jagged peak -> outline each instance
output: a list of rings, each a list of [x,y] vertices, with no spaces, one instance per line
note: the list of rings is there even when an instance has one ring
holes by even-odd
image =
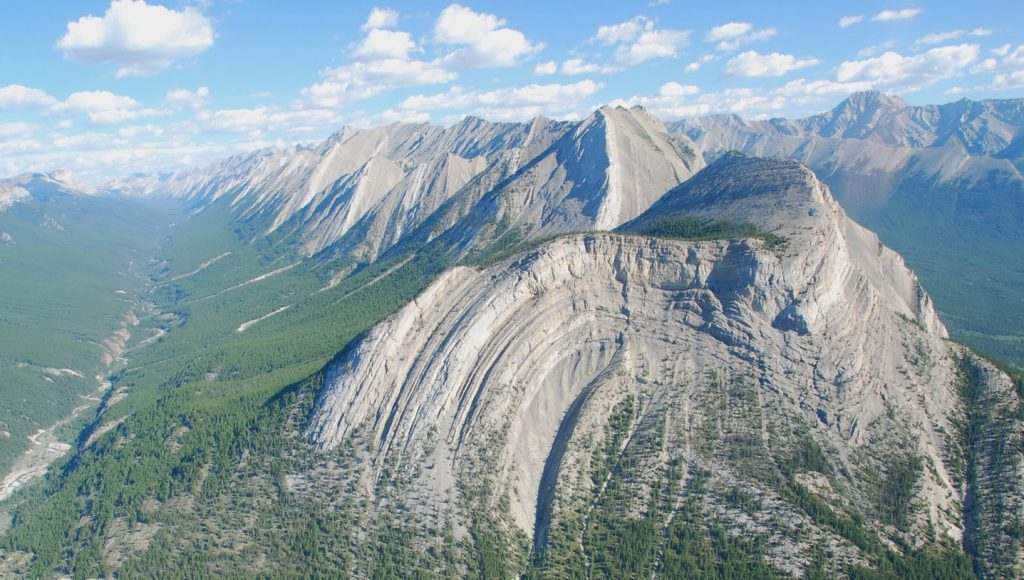
[[[902,98],[894,94],[886,94],[876,90],[867,90],[852,93],[849,97],[837,106],[836,109],[852,106],[859,109],[863,109],[872,106],[880,106],[890,109],[900,109],[905,108],[909,105]]]

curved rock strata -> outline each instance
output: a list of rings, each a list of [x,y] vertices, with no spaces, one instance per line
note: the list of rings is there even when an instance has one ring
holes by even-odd
[[[484,487],[489,506],[508,506],[509,525],[531,539],[537,554],[547,549],[549,530],[576,530],[580,545],[613,475],[603,468],[602,440],[629,457],[632,476],[615,484],[629,487],[633,516],[649,515],[651,502],[665,500],[658,483],[681,468],[684,482],[709,473],[708,490],[742,488],[756,495],[764,509],[741,516],[706,499],[706,507],[741,531],[771,535],[768,561],[784,571],[798,572],[808,565],[810,545],[803,528],[816,530],[841,562],[862,565],[866,557],[860,546],[795,507],[791,494],[799,488],[824,500],[836,513],[865,515],[868,527],[882,537],[900,537],[914,545],[963,540],[964,469],[951,454],[949,434],[956,433],[963,414],[955,352],[928,298],[900,257],[847,217],[813,174],[798,163],[730,158],[716,164],[670,193],[636,221],[678,213],[747,220],[787,238],[781,250],[757,239],[682,241],[609,233],[564,236],[484,270],[460,267],[447,272],[411,304],[377,327],[329,367],[308,435],[326,449],[358,443],[367,445],[367,482],[404,470],[412,476],[418,505],[442,517],[467,522],[468,490]],[[902,464],[914,468],[911,509],[892,511],[882,502]],[[808,446],[822,450],[824,465],[799,463]],[[628,417],[626,435],[619,436],[615,416]],[[669,491],[669,515],[684,502]]]

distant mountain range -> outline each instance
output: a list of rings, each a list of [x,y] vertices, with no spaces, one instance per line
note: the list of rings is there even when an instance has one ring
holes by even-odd
[[[466,252],[477,238],[511,240],[566,231],[613,228],[635,217],[661,195],[722,154],[732,150],[753,156],[794,159],[810,166],[831,188],[851,217],[878,232],[884,241],[906,255],[935,297],[956,336],[1000,358],[1024,362],[1024,313],[1006,313],[997,303],[1024,298],[1024,187],[1024,100],[959,101],[945,105],[909,106],[899,97],[865,91],[852,95],[829,112],[802,119],[745,120],[735,115],[700,117],[665,124],[639,109],[602,108],[581,122],[556,122],[540,117],[528,123],[493,123],[473,117],[449,127],[401,123],[365,130],[343,128],[319,145],[256,151],[205,167],[168,174],[133,176],[110,183],[105,190],[128,195],[162,195],[186,199],[198,209],[215,203],[230,206],[236,218],[252,225],[252,235],[268,235],[309,255],[327,251],[370,262],[404,240],[415,245],[442,235]]]
[[[750,121],[722,115],[664,123],[642,109],[602,107],[578,122],[497,123],[471,117],[449,127],[401,123],[370,129],[342,129],[320,144],[252,152],[200,168],[117,179],[93,198],[61,174],[23,176],[7,184],[0,262],[21,285],[3,297],[18,316],[0,339],[34,348],[0,363],[0,379],[20,376],[22,402],[71,372],[96,378],[97,410],[78,433],[73,453],[34,495],[15,493],[47,463],[26,465],[21,448],[56,448],[26,436],[43,420],[8,412],[6,422],[19,426],[3,457],[19,461],[5,486],[16,515],[0,547],[0,574],[100,576],[181,576],[682,577],[1020,577],[1024,563],[1024,377],[948,337],[1018,363],[1024,361],[1024,191],[1021,169],[1022,101],[983,101],[917,108],[880,93],[857,93],[829,112],[800,120]],[[83,320],[97,308],[68,300],[91,288],[112,316]],[[64,363],[50,335],[83,346],[78,361]],[[52,437],[68,422],[50,411],[36,436]],[[81,330],[105,325],[107,362],[96,361],[101,343]],[[33,323],[47,321],[35,340],[19,340]]]

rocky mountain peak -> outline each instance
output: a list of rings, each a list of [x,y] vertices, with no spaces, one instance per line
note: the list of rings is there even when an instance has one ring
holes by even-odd
[[[756,237],[693,241],[653,238],[625,232],[566,235],[483,270],[461,267],[447,272],[407,306],[367,334],[328,368],[308,435],[321,447],[363,449],[364,487],[372,490],[380,477],[408,478],[421,512],[463,521],[472,515],[459,510],[465,490],[481,490],[484,506],[502,506],[500,520],[529,538],[538,555],[546,552],[552,534],[566,542],[565,526],[611,487],[601,463],[629,455],[617,485],[629,485],[630,506],[645,506],[660,494],[651,486],[670,465],[682,465],[687,474],[708,473],[709,501],[732,485],[754,490],[768,504],[790,511],[784,490],[774,490],[734,447],[734,439],[755,442],[749,457],[782,457],[810,445],[845,468],[793,475],[822,489],[861,489],[898,456],[920,457],[935,470],[923,472],[912,493],[925,515],[906,524],[926,536],[959,537],[965,528],[957,508],[963,493],[946,467],[945,443],[933,434],[951,428],[959,405],[949,390],[957,371],[929,300],[901,259],[871,234],[848,219],[813,173],[800,163],[727,156],[673,190],[629,225],[682,216],[753,221],[786,237],[781,248]],[[796,549],[791,535],[765,523],[781,555]],[[856,495],[848,500],[869,510],[870,499]],[[601,456],[604,441],[619,441],[614,449]],[[811,439],[795,441],[796,425]],[[915,352],[936,353],[926,364]]]

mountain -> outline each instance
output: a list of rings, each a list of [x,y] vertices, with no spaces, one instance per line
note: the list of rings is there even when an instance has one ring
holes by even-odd
[[[715,116],[682,120],[668,125],[671,131],[692,138],[709,161],[733,149],[749,155],[795,159],[808,165],[831,187],[839,201],[855,220],[878,232],[882,239],[906,257],[922,277],[956,337],[995,356],[1023,363],[1024,315],[1008,314],[998,305],[1024,299],[1024,235],[1018,225],[1024,221],[1024,165],[1020,154],[1024,137],[1024,99],[973,101],[965,99],[944,105],[910,106],[897,97],[870,92],[854,94],[830,111],[803,119],[744,120],[735,116]]]
[[[220,201],[230,205],[238,220],[255,222],[258,234],[291,236],[306,255],[315,254],[339,240],[362,218],[371,212],[385,222],[398,215],[381,215],[383,207],[411,214],[411,204],[424,203],[428,208],[437,206],[489,163],[487,158],[523,146],[551,131],[559,131],[563,125],[541,118],[530,124],[488,122],[478,118],[468,118],[451,127],[399,123],[367,130],[342,129],[320,144],[283,149],[267,149],[236,156],[207,167],[161,175],[138,175],[109,183],[105,189],[113,193],[137,196],[160,196],[185,199],[199,209]],[[456,171],[445,188],[425,187],[446,181],[447,167],[463,163],[474,171]]]
[[[132,195],[158,195],[183,198],[201,208],[223,199],[232,207],[239,220],[257,222],[256,232],[296,240],[303,253],[310,256],[333,246],[371,261],[434,216],[430,231],[418,234],[429,240],[466,213],[472,213],[479,229],[530,206],[532,214],[519,216],[507,224],[539,232],[614,227],[638,214],[659,196],[688,177],[703,164],[688,138],[669,135],[660,121],[640,110],[602,108],[580,123],[554,122],[540,117],[528,123],[491,123],[472,116],[450,127],[421,124],[396,124],[369,130],[343,129],[320,145],[283,150],[265,150],[233,158],[206,168],[161,176],[136,176],[107,185],[109,192]],[[473,181],[499,186],[481,189]]]
[[[420,526],[465,529],[475,538],[483,525],[502,532],[514,551],[530,552],[543,573],[559,575],[582,566],[601,574],[622,575],[607,536],[650,546],[635,569],[641,576],[682,565],[665,553],[664,536],[696,521],[727,529],[734,542],[757,549],[746,556],[776,571],[803,575],[815,570],[815,552],[826,549],[836,573],[890,565],[903,549],[945,546],[963,539],[987,571],[1011,570],[1020,563],[1020,545],[995,559],[999,544],[1014,541],[1000,528],[1001,506],[1021,510],[1021,456],[960,435],[966,420],[963,381],[1010,406],[983,410],[1001,418],[984,428],[1013,448],[1024,441],[1023,425],[1013,418],[1022,406],[1007,378],[950,342],[925,292],[899,256],[847,215],[810,170],[794,162],[726,157],[681,185],[624,228],[638,232],[651,223],[684,218],[748,222],[785,240],[780,249],[760,239],[688,241],[609,233],[565,235],[486,269],[454,268],[328,367],[308,434],[322,449],[343,449],[360,457],[349,487],[369,493],[388,480]]]
[[[70,172],[63,170],[46,173],[27,173],[15,177],[0,180],[0,212],[16,203],[30,199],[45,201],[55,197],[72,196],[92,196],[97,194],[97,189],[81,181]]]
[[[416,123],[341,130],[321,144],[254,152],[191,171],[120,179],[101,198],[70,196],[14,205],[0,216],[0,230],[14,233],[0,253],[52,246],[49,255],[25,254],[2,279],[26,279],[37,261],[45,289],[94,291],[127,311],[113,364],[100,367],[85,358],[66,368],[97,377],[103,389],[33,436],[27,422],[9,441],[50,451],[49,462],[16,471],[19,486],[46,470],[46,479],[0,503],[11,522],[0,530],[0,576],[160,577],[180,576],[531,577],[1016,577],[1022,570],[1023,381],[948,338],[942,303],[883,238],[857,223],[808,164],[708,149],[642,110],[604,107],[575,122],[494,123],[470,117],[448,128]],[[962,163],[1010,163],[1014,140],[998,155],[973,157],[950,145],[907,147],[874,143],[890,132],[870,130],[903,106],[895,99],[852,101],[829,119],[786,129],[813,148],[830,144],[869,155],[879,146]],[[35,300],[52,324],[38,328],[28,319],[0,336],[36,349],[0,363],[35,381],[44,370],[17,365],[72,344],[96,349],[94,335],[66,324],[94,311],[87,306]],[[76,214],[97,217],[86,244],[75,244]],[[1014,304],[990,292],[985,299],[1013,316]],[[132,203],[155,212],[130,228],[116,221],[144,215]],[[934,254],[961,261],[968,256],[940,244]],[[730,134],[760,132],[732,117]],[[0,411],[11,401],[26,398],[0,389]],[[67,230],[38,227],[44,213]],[[993,255],[977,253],[970,258],[995,268]],[[102,245],[104,228],[123,237]],[[32,242],[35,229],[52,241]],[[23,315],[19,302],[4,315]]]

